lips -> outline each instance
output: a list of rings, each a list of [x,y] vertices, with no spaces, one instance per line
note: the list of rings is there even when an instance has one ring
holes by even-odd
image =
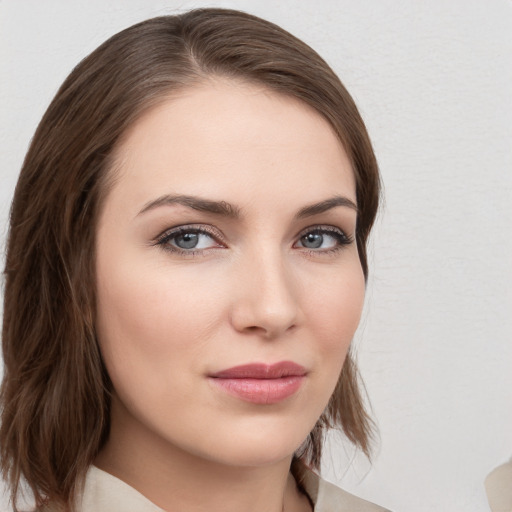
[[[306,376],[306,369],[300,365],[290,361],[284,361],[270,365],[258,363],[237,366],[214,373],[209,376],[212,383],[226,393],[251,403],[265,405],[273,404],[283,401],[295,394],[300,388]]]

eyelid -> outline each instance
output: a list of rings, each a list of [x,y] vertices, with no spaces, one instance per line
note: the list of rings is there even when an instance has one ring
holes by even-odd
[[[354,236],[348,234],[341,228],[330,225],[315,225],[304,229],[298,235],[294,246],[305,236],[312,233],[317,233],[326,234],[336,239],[336,243],[333,247],[323,248],[311,248],[300,246],[295,248],[300,251],[300,253],[310,258],[334,257],[354,242]]]
[[[313,225],[306,228],[302,229],[296,237],[297,240],[310,233],[318,232],[325,233],[332,233],[337,234],[343,236],[346,240],[348,244],[354,241],[354,237],[352,234],[348,234],[344,229],[331,225]]]
[[[185,224],[166,229],[154,238],[152,245],[163,245],[168,240],[181,233],[189,231],[193,231],[201,234],[205,234],[209,236],[221,245],[225,245],[224,235],[218,230],[206,224]],[[190,255],[194,250],[184,251],[185,252]],[[180,248],[175,247],[176,252],[180,252]],[[201,249],[197,251],[204,251],[209,249]]]

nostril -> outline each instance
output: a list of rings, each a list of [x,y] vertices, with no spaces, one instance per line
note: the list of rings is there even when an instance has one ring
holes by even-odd
[[[265,338],[270,339],[277,337],[285,333],[288,333],[295,329],[296,325],[293,324],[283,329],[282,329],[277,326],[274,327],[270,326],[265,327],[261,326],[254,325],[252,326],[248,326],[243,329],[246,333],[256,334],[260,335]]]
[[[261,332],[263,333],[267,331],[262,327],[256,326],[249,326],[244,329],[248,332],[252,332],[256,333]]]

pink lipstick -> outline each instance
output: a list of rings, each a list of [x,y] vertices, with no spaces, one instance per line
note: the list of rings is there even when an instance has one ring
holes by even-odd
[[[290,361],[285,361],[270,365],[262,363],[257,363],[238,366],[215,373],[210,376],[211,381],[229,394],[249,402],[257,404],[274,404],[282,401],[296,393],[299,389],[307,373],[305,368]]]

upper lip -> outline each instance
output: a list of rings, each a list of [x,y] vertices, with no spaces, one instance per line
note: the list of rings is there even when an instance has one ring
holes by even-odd
[[[210,377],[216,378],[235,379],[249,378],[256,379],[275,379],[294,376],[304,376],[307,370],[302,366],[291,361],[283,361],[273,364],[257,363],[253,363],[241,365],[230,368],[211,374]]]

